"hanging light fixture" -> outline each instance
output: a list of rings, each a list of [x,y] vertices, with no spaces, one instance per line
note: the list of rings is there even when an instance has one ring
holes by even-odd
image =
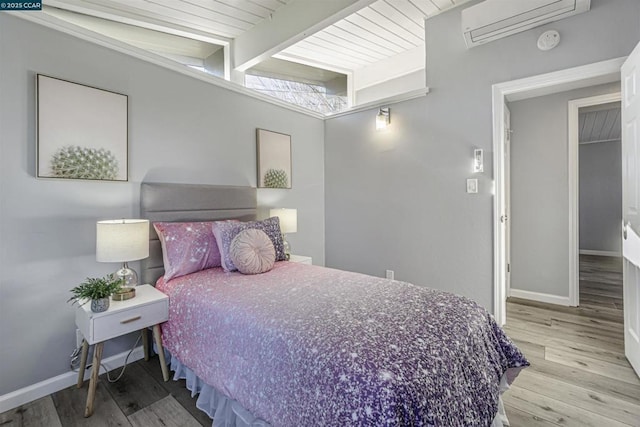
[[[390,108],[388,107],[382,107],[384,108],[380,108],[378,113],[376,117],[376,130],[383,130],[387,128],[390,123]]]

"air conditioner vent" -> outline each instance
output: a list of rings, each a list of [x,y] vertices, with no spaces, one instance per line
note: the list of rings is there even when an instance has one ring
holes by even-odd
[[[468,48],[504,37],[580,13],[588,11],[590,7],[590,0],[487,0],[462,11],[462,29],[466,44]]]

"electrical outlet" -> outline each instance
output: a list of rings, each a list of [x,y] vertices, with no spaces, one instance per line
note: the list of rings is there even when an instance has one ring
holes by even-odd
[[[392,270],[386,270],[386,278],[389,279],[393,280],[394,278],[394,271]]]
[[[77,348],[81,347],[83,339],[83,336],[79,329],[76,329],[76,346]]]

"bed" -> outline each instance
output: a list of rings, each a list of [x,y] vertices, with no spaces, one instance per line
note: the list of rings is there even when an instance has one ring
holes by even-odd
[[[169,321],[162,326],[163,343],[176,378],[186,378],[189,390],[198,395],[197,406],[213,418],[213,426],[414,426],[508,426],[500,396],[528,362],[484,309],[466,298],[412,284],[316,266],[279,261],[265,274],[249,275],[210,268],[164,281],[161,244],[152,226],[150,237],[150,256],[143,264],[142,272],[144,283],[153,283],[170,297]],[[143,183],[141,189],[141,214],[152,222],[212,221],[234,219],[248,221],[256,218],[256,189],[244,187]]]

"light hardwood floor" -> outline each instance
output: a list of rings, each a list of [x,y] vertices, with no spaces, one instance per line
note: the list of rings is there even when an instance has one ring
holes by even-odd
[[[513,426],[640,426],[640,381],[624,356],[622,296],[622,264],[619,258],[588,256],[580,256],[580,308],[557,306],[518,299],[510,299],[507,306],[507,320],[505,331],[522,350],[531,363],[530,367],[522,371],[510,390],[505,393],[504,400],[508,416]]]
[[[211,426],[212,421],[206,414],[195,407],[196,400],[186,388],[184,380],[164,382],[157,355],[147,362],[143,360],[130,364],[121,379],[114,383],[107,382],[105,375],[101,376],[97,386],[94,413],[90,418],[83,418],[87,392],[87,381],[81,390],[73,386],[7,412],[0,414],[0,427],[72,427],[79,426],[174,427],[190,427]],[[118,369],[110,374],[114,378],[119,373]]]
[[[507,413],[513,427],[542,426],[640,426],[640,382],[623,355],[621,264],[619,258],[581,257],[580,308],[571,308],[513,299],[509,301],[506,331],[530,360],[531,366],[522,372],[504,398]],[[94,415],[87,419],[83,417],[87,386],[79,390],[74,386],[10,411],[0,414],[0,427],[63,426],[211,426],[211,419],[195,407],[195,400],[181,381],[163,382],[159,362],[155,358],[148,362],[139,361],[130,365],[119,382],[111,384],[102,376],[98,386]]]

